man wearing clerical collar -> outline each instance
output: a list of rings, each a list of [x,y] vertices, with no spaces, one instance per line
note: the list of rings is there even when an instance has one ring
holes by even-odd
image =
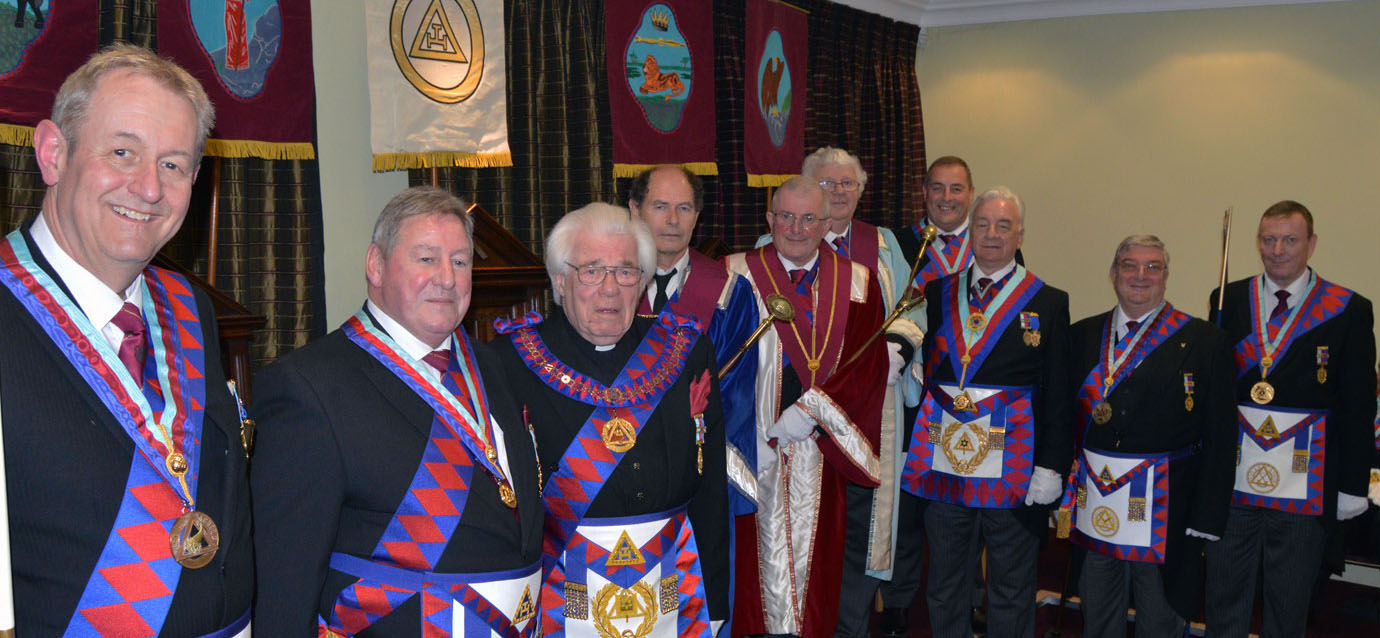
[[[533,438],[504,388],[497,363],[481,349],[476,353],[460,323],[470,304],[474,226],[463,202],[446,191],[416,186],[394,196],[380,213],[366,255],[367,302],[339,330],[278,360],[259,374],[252,409],[260,430],[253,475],[258,595],[255,614],[260,635],[430,635],[435,628],[459,636],[532,632],[539,628],[542,503]]]
[[[1265,272],[1227,285],[1219,306],[1217,290],[1210,297],[1212,312],[1235,348],[1238,445],[1234,487],[1223,540],[1208,545],[1206,613],[1209,634],[1232,636],[1247,634],[1258,576],[1263,578],[1264,613],[1261,635],[1303,635],[1311,593],[1320,566],[1339,573],[1342,552],[1323,552],[1329,540],[1336,541],[1340,522],[1365,512],[1369,468],[1374,448],[1372,429],[1375,413],[1375,347],[1372,303],[1356,292],[1323,279],[1307,264],[1318,242],[1312,213],[1297,201],[1285,200],[1268,207],[1260,220],[1256,242]]]
[[[827,248],[821,240],[828,224],[829,197],[813,178],[795,176],[778,186],[766,215],[772,242],[751,251],[728,256],[728,269],[750,280],[762,316],[771,308],[775,319],[754,345],[758,356],[755,411],[759,510],[755,515],[738,518],[735,634],[790,634],[819,638],[834,634],[838,616],[845,522],[845,485],[850,482],[875,487],[881,474],[877,453],[885,386],[895,386],[903,360],[879,336],[885,306],[877,279],[867,268]]]
[[[652,317],[634,314],[656,263],[656,243],[646,224],[621,208],[596,202],[563,216],[547,236],[545,258],[557,311],[547,320],[535,314],[495,322],[501,336],[484,346],[501,360],[507,387],[535,435],[545,479],[544,498],[547,514],[542,628],[545,633],[665,635],[669,633],[710,638],[728,618],[729,600],[727,477],[724,433],[713,347],[701,334],[700,322],[665,311]],[[694,631],[676,630],[690,620]]]
[[[749,514],[756,509],[755,464],[756,454],[753,409],[756,352],[744,344],[760,320],[750,286],[744,278],[727,272],[723,265],[689,247],[698,217],[704,206],[704,188],[700,177],[678,165],[666,165],[648,169],[635,178],[630,187],[628,207],[632,214],[647,223],[657,246],[656,274],[639,302],[639,314],[657,314],[666,309],[678,315],[693,317],[701,322],[705,335],[712,340],[718,366],[724,366],[741,350],[745,352],[720,381],[725,428],[728,477],[731,490],[729,503],[731,515]]]
[[[1164,300],[1169,274],[1169,254],[1162,241],[1151,234],[1125,237],[1114,253],[1109,275],[1118,303],[1114,309],[1078,322],[1071,329],[1076,420],[1081,446],[1075,457],[1076,474],[1061,509],[1060,534],[1068,533],[1086,551],[1079,582],[1086,636],[1125,636],[1129,593],[1134,598],[1136,635],[1181,636],[1187,619],[1197,618],[1202,596],[1202,546],[1222,536],[1231,489],[1235,425],[1230,386],[1233,378],[1225,334],[1213,325],[1179,311]]]
[[[958,635],[970,632],[971,568],[978,554],[975,531],[980,528],[987,550],[990,635],[1025,635],[1033,628],[1037,549],[1045,534],[1047,507],[1061,495],[1061,473],[1073,460],[1067,341],[1068,319],[1067,294],[1044,283],[1014,260],[1025,232],[1025,208],[1020,198],[1007,187],[995,187],[978,196],[969,223],[974,265],[926,285],[928,325],[924,348],[926,395],[913,429],[902,488],[929,501],[923,514],[930,557],[927,592],[932,630],[937,635]]]
[[[6,447],[5,469],[10,487],[8,506],[16,630],[27,635],[144,635],[186,636],[247,634],[253,586],[246,448],[242,442],[241,419],[223,373],[212,306],[204,294],[181,276],[148,264],[181,226],[214,114],[204,90],[187,71],[139,46],[117,45],[102,50],[69,76],[58,91],[51,116],[34,127],[34,152],[46,186],[39,216],[0,241],[0,314],[7,328],[0,340],[0,362]]]

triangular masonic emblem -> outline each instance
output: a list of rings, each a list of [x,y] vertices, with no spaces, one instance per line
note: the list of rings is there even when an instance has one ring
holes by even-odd
[[[409,57],[447,62],[467,63],[468,59],[460,50],[453,30],[440,0],[432,0],[421,21],[414,36],[408,53]]]
[[[607,566],[614,567],[644,565],[645,559],[637,546],[633,544],[626,530],[623,530],[606,562]]]

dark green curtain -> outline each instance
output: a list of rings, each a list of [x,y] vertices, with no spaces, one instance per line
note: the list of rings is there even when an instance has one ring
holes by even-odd
[[[217,275],[213,285],[265,320],[265,325],[255,333],[251,348],[251,365],[255,369],[325,333],[325,318],[322,223],[318,165],[315,160],[268,160],[246,159],[219,159],[219,218],[217,238]],[[37,214],[45,189],[30,147],[0,145],[0,222],[7,232]],[[210,199],[216,159],[203,160],[184,227],[164,249],[165,254],[203,278],[209,273]],[[100,5],[100,43],[129,42],[156,49],[156,0],[104,0]]]
[[[610,181],[612,145],[607,113],[607,75],[603,60],[603,1],[593,0],[570,2],[515,0],[507,6],[508,120],[514,167],[498,169],[439,169],[440,186],[481,204],[539,254],[546,229],[565,212],[595,200],[625,204],[628,179]],[[918,86],[914,71],[918,27],[823,0],[804,0],[794,3],[809,12],[810,79],[805,137],[807,152],[824,145],[840,146],[858,155],[870,179],[859,205],[859,217],[880,225],[896,227],[911,224],[922,206],[920,183],[926,163]],[[747,248],[766,228],[767,189],[747,187],[743,158],[745,46],[745,12],[743,0],[713,0],[718,176],[705,177],[706,201],[694,242],[716,237],[735,249]],[[411,184],[430,183],[430,170],[413,170]]]
[[[539,254],[547,231],[564,213],[594,201],[614,201],[607,84],[604,69],[603,0],[514,0],[505,4],[505,13],[509,143],[514,166],[489,169],[445,168],[437,170],[440,186],[482,206]],[[410,170],[409,181],[412,185],[431,183],[430,169]]]

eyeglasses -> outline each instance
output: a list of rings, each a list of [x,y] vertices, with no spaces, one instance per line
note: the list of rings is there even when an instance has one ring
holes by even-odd
[[[773,216],[782,224],[788,226],[794,225],[798,222],[801,227],[808,228],[814,227],[823,222],[825,218],[815,216],[814,214],[806,214],[802,216],[798,216],[793,213],[780,213],[772,212]]]
[[[1153,262],[1142,264],[1128,260],[1118,262],[1117,268],[1120,273],[1124,275],[1134,275],[1143,271],[1147,275],[1154,277],[1160,276],[1167,272],[1167,265],[1161,262]]]
[[[581,284],[589,286],[597,286],[602,284],[609,274],[613,274],[615,282],[620,286],[631,287],[641,283],[642,269],[634,266],[602,266],[593,264],[581,266],[565,262],[570,268],[576,272],[577,279]]]
[[[860,185],[859,182],[852,180],[837,181],[829,180],[822,180],[817,183],[827,191],[832,191],[837,186],[848,192],[856,191]]]

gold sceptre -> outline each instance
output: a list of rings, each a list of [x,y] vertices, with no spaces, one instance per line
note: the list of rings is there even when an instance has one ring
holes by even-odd
[[[1222,247],[1217,304],[1217,324],[1220,329],[1222,323],[1222,312],[1228,273],[1228,258],[1230,238],[1231,219],[1234,206],[1229,206],[1224,213],[1222,233]]]
[[[718,374],[719,379],[723,379],[728,372],[736,365],[743,356],[767,330],[772,321],[793,322],[795,310],[787,298],[779,293],[772,293],[765,296],[764,303],[768,314],[744,343],[727,363],[720,370]]]
[[[850,364],[859,357],[900,317],[924,301],[923,291],[917,296],[911,293],[915,289],[914,281],[919,271],[920,264],[928,247],[939,234],[938,228],[932,224],[925,227],[921,232],[921,244],[907,281],[905,294],[897,302],[896,306],[877,331],[856,351],[844,362],[843,366]]]

